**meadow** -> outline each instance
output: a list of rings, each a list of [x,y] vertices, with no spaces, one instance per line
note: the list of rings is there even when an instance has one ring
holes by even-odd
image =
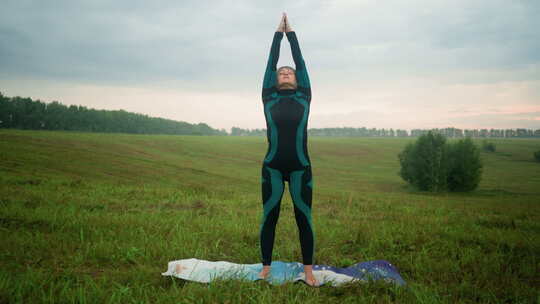
[[[266,137],[145,135],[0,129],[0,303],[335,303],[540,303],[540,163],[533,161],[533,152],[540,150],[540,139],[492,139],[498,150],[493,153],[481,152],[484,167],[481,184],[475,191],[467,193],[434,193],[415,191],[398,176],[399,165],[397,155],[412,138],[347,138],[309,137],[309,151],[313,169],[313,220],[316,237],[315,263],[345,267],[358,262],[383,259],[395,265],[408,285],[404,288],[377,282],[351,283],[338,287],[312,288],[302,283],[274,286],[262,281],[219,280],[207,285],[161,276],[170,260],[189,258],[252,264],[260,262],[259,226],[262,215],[260,180],[262,160],[267,147]],[[285,188],[273,255],[273,260],[302,261],[290,193]]]

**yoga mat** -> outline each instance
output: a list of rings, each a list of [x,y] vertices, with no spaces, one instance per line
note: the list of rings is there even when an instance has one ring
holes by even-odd
[[[204,283],[209,283],[216,278],[229,279],[239,279],[253,281],[262,280],[258,277],[258,273],[262,270],[262,263],[254,264],[238,264],[225,261],[209,261],[192,258],[172,261],[168,262],[168,268],[166,272],[162,273],[163,276],[172,276],[186,280]],[[313,265],[313,273],[315,278],[319,281],[320,285],[328,284],[334,286],[353,281],[367,282],[369,280],[381,280],[402,286],[406,284],[400,275],[396,267],[387,261],[383,260],[375,260],[355,264],[349,267],[341,268],[325,265]],[[305,276],[302,263],[292,262],[272,261],[270,274],[265,280],[271,284],[278,285],[288,282],[305,281]]]

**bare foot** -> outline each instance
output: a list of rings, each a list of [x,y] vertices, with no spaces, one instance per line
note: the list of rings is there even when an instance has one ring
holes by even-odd
[[[259,274],[259,278],[264,279],[265,279],[270,271],[270,265],[264,265],[262,270]]]
[[[308,285],[316,287],[319,286],[320,283],[317,281],[313,275],[310,276],[308,275],[307,274],[305,280]]]
[[[313,274],[312,269],[312,265],[304,265],[305,281],[308,285],[313,286],[319,286],[320,283],[316,280]]]

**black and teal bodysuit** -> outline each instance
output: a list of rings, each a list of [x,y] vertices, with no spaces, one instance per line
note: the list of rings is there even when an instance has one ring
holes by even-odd
[[[275,32],[265,73],[262,91],[262,97],[267,128],[268,149],[262,165],[262,195],[264,212],[260,228],[260,234],[262,261],[263,265],[271,264],[276,225],[279,217],[281,199],[284,191],[284,181],[289,182],[289,189],[294,205],[295,216],[299,232],[300,242],[304,265],[313,265],[314,241],[314,232],[311,217],[312,191],[313,186],[311,166],[307,148],[307,128],[311,97],[310,81],[308,75],[295,32],[286,32],[289,41],[296,70],[297,89],[291,89],[277,90],[277,80],[276,67],[279,57],[281,40],[284,36],[283,32]]]

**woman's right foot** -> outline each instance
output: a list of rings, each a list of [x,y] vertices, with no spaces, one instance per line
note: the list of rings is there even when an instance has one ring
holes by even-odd
[[[318,287],[320,284],[315,278],[313,275],[313,274],[309,275],[306,275],[306,277],[305,282],[310,286],[314,287]]]
[[[305,281],[308,285],[316,287],[319,286],[319,283],[315,278],[313,274],[312,265],[304,265]]]

